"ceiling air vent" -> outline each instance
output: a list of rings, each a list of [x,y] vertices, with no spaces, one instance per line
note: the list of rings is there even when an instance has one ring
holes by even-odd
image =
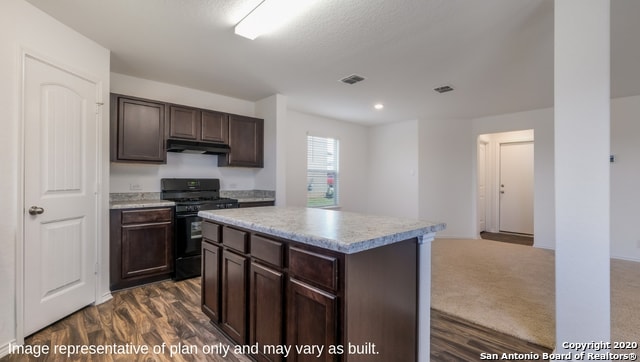
[[[446,85],[442,86],[434,88],[434,92],[435,91],[439,93],[444,93],[449,92],[454,90],[455,89],[451,86],[449,85]]]
[[[354,75],[351,75],[341,79],[340,81],[347,84],[354,84],[359,82],[365,80],[365,78],[361,76],[353,74]]]

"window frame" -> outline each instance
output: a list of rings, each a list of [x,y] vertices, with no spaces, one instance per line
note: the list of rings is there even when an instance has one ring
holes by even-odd
[[[340,140],[336,137],[321,136],[307,133],[306,138],[307,147],[306,164],[307,187],[306,200],[306,207],[315,208],[338,208],[340,200],[339,194],[340,186]],[[323,141],[327,144],[327,156],[312,156],[313,150],[323,146],[319,143]],[[321,179],[326,178],[326,183],[314,181],[314,174],[318,174]],[[313,162],[320,167],[313,167]],[[326,200],[331,200],[331,202],[322,202]],[[331,149],[329,143],[333,143]],[[316,195],[311,194],[314,190]],[[324,193],[324,198],[321,194]]]

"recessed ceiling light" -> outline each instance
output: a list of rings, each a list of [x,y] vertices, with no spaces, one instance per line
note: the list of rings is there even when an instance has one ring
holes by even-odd
[[[377,104],[375,104],[374,107],[376,110],[382,110],[384,107],[384,105],[380,103]]]

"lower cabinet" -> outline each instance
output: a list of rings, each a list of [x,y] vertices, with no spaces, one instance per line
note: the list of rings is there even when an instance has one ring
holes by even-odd
[[[173,268],[173,208],[143,208],[141,209],[112,209],[110,215],[110,280],[111,290],[119,289],[138,285],[154,281],[170,278]]]
[[[239,255],[229,250],[225,249],[222,255],[222,279],[221,286],[222,308],[220,326],[233,340],[239,344],[246,344],[247,340],[247,274],[248,260],[245,256]]]
[[[337,345],[337,296],[299,281],[292,278],[289,282],[289,293],[287,315],[287,343],[300,346],[305,345],[332,346]],[[337,357],[326,352],[320,358],[293,354],[287,361],[303,361],[307,360],[322,361],[332,361]]]
[[[284,283],[285,281],[283,272],[274,269],[260,264],[254,260],[251,265],[249,319],[250,317],[250,345],[282,345],[284,341],[283,315]],[[277,361],[283,361],[283,356],[278,354],[270,353],[261,349],[259,354],[255,356],[256,360],[268,362]]]
[[[368,361],[417,361],[417,322],[418,296],[417,239],[411,239],[353,254],[345,254],[262,234],[251,230],[205,220],[202,227],[204,240],[203,245],[202,308],[216,326],[237,344],[259,346],[257,354],[252,355],[253,359],[266,362],[285,361]],[[296,353],[296,347],[318,346],[323,347],[322,354],[304,352]],[[281,350],[265,350],[263,346],[291,346],[290,353],[285,357]]]
[[[220,322],[220,273],[221,247],[208,242],[205,238],[202,243],[202,278],[208,282],[202,284],[201,289],[202,308],[203,312],[215,323]]]

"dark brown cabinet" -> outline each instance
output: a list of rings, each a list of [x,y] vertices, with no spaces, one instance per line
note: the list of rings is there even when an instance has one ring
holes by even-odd
[[[111,94],[111,161],[149,163],[166,163],[166,154],[164,144],[165,117],[166,107],[164,103],[122,95]]]
[[[220,290],[222,303],[227,303],[227,311],[223,305],[223,322],[211,321],[238,344],[279,345],[301,346],[306,345],[325,346],[322,355],[296,354],[295,349],[286,357],[287,361],[417,361],[418,279],[418,239],[411,239],[351,254],[346,254],[272,236],[267,236],[257,231],[205,220],[203,230],[204,239],[218,240],[223,250],[223,285]],[[257,354],[252,357],[259,361],[281,361],[285,359],[282,354]],[[219,280],[203,272],[203,291],[216,284]],[[343,354],[328,352],[331,346],[343,346]],[[368,353],[349,353],[349,346]],[[241,329],[248,325],[248,337]]]
[[[247,340],[247,271],[248,261],[247,257],[237,254],[225,248],[222,255],[222,283],[221,287],[222,309],[220,325],[222,329],[236,342],[240,344],[246,344]]]
[[[283,272],[274,269],[260,264],[254,261],[251,266],[249,316],[250,320],[250,344],[269,345],[275,346],[282,345],[284,341],[283,315],[284,277]],[[283,361],[282,355],[264,353],[260,353],[254,357],[259,361]]]
[[[262,168],[264,163],[264,120],[257,118],[180,105],[116,94],[111,94],[111,161],[161,164],[166,163],[166,147],[168,139],[201,142],[221,143],[230,146],[230,152],[218,157],[218,166],[249,167]]]
[[[227,144],[229,135],[228,122],[228,115],[224,113],[187,107],[175,105],[169,106],[169,113],[167,129],[167,138],[192,140],[196,141],[215,142]]]
[[[283,243],[253,233],[251,237],[251,256],[252,260],[250,272],[250,299],[249,308],[250,330],[250,345],[268,345],[275,346],[284,344],[284,321],[285,275],[283,269],[285,247]],[[259,361],[269,362],[282,361],[284,356],[277,354],[272,354],[262,350],[254,358]]]
[[[147,209],[137,209],[111,210],[110,231],[111,235],[110,248],[110,282],[112,290],[124,288],[169,278],[173,270],[173,208],[151,208]]]
[[[293,354],[287,361],[332,361],[337,357],[328,353],[327,348],[338,344],[337,335],[337,296],[292,278],[289,282],[289,295],[287,315],[287,343],[293,345],[313,345],[326,346],[321,357]]]
[[[202,244],[202,278],[208,283],[202,283],[201,288],[202,310],[213,322],[218,323],[220,320],[220,291],[221,271],[220,267],[221,263],[221,247],[211,243],[205,239]]]
[[[218,166],[224,166],[253,167],[263,168],[264,120],[251,117],[235,115],[229,115],[229,134],[228,143],[232,151],[225,156],[218,157]]]
[[[201,110],[201,141],[218,142],[227,144],[229,139],[229,117],[227,114],[219,112]]]

